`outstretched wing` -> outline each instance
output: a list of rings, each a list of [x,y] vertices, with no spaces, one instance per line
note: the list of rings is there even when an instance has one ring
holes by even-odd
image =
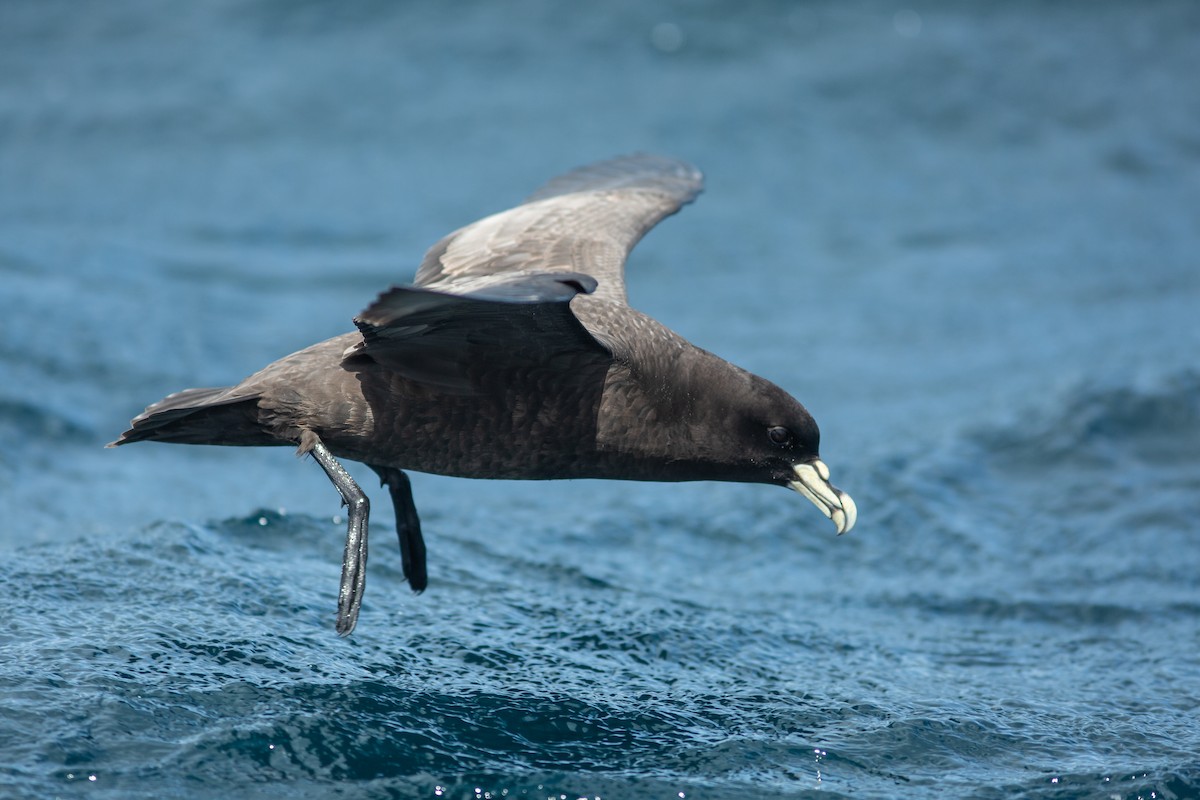
[[[512,371],[556,373],[565,378],[574,371],[597,365],[607,368],[611,353],[589,334],[568,307],[574,296],[595,290],[597,281],[584,274],[560,272],[552,273],[520,273],[470,278],[456,283],[454,294],[422,287],[394,287],[383,294],[355,319],[363,340],[345,350],[342,365],[351,370],[370,370],[377,366],[438,390],[459,393],[487,391],[489,377]]]
[[[520,206],[477,221],[445,237],[429,250],[416,274],[415,285],[459,294],[462,281],[516,273],[580,273],[596,279],[595,296],[626,304],[623,270],[627,254],[653,226],[695,198],[702,189],[702,174],[686,162],[641,153],[609,160],[576,169],[549,181]]]

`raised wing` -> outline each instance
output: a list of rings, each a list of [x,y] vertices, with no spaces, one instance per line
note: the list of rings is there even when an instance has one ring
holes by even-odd
[[[520,206],[473,223],[443,238],[429,250],[416,274],[415,285],[459,294],[459,282],[489,276],[517,273],[580,273],[596,279],[595,296],[626,304],[623,270],[627,254],[653,226],[695,198],[702,189],[702,174],[688,163],[643,153],[588,165],[552,179]]]
[[[609,364],[612,355],[587,332],[569,308],[569,301],[579,293],[589,293],[596,288],[596,280],[583,274],[564,273],[519,273],[471,278],[455,284],[455,294],[418,287],[394,287],[383,294],[354,320],[364,338],[343,354],[343,366],[353,370],[369,370],[377,366],[438,390],[459,393],[487,391],[488,377],[508,371],[569,373],[587,366]]]

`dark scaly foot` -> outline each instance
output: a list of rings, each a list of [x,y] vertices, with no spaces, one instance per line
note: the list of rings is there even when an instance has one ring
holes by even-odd
[[[368,537],[369,499],[345,469],[314,434],[306,442],[306,446],[311,442],[310,452],[337,489],[348,511],[348,526],[339,593],[336,626],[337,634],[347,637],[353,630],[357,621],[365,588]]]
[[[380,476],[382,485],[388,488],[393,502],[396,518],[396,527],[401,551],[403,572],[414,592],[421,593],[427,586],[426,552],[417,511],[413,500],[409,477],[399,469],[371,465],[372,469]]]

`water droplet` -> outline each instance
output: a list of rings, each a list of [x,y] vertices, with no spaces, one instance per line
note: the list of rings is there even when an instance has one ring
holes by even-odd
[[[685,39],[682,29],[678,25],[668,22],[663,22],[654,26],[651,32],[651,43],[659,51],[665,53],[676,53],[683,47]]]
[[[896,12],[893,17],[893,24],[896,31],[899,35],[908,38],[914,38],[920,34],[922,29],[922,20],[920,15],[915,11],[911,9],[903,9]]]

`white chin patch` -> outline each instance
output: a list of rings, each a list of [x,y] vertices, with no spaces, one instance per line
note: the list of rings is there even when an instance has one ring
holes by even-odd
[[[810,463],[796,464],[793,469],[797,479],[789,482],[790,487],[807,498],[835,523],[838,535],[848,532],[854,527],[857,517],[856,505],[849,495],[833,486],[829,481],[829,468],[819,459]]]

